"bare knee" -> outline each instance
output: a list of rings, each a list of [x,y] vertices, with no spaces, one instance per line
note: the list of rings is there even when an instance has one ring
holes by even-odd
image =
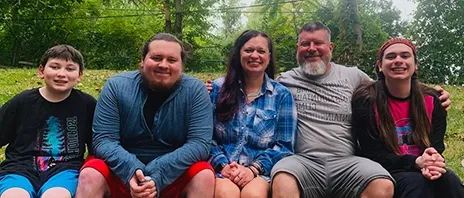
[[[394,186],[393,182],[389,179],[373,179],[375,180],[371,181],[361,194],[361,198],[389,198],[393,197],[394,193]]]
[[[41,198],[71,198],[71,194],[67,189],[60,187],[54,187],[47,190],[42,194]]]
[[[103,186],[107,185],[104,176],[98,171],[92,168],[84,168],[84,169],[80,171],[78,182],[78,186],[84,187],[94,187]]]
[[[227,179],[217,178],[215,184],[216,182],[214,189],[214,197],[217,198],[226,198],[224,197],[231,198],[239,198],[240,196],[240,190],[236,184],[231,181],[232,180]]]
[[[244,198],[266,198],[268,197],[267,192],[257,191],[251,190],[253,189],[250,189],[246,190],[242,190],[240,194],[241,196],[239,197]]]
[[[80,171],[76,193],[76,198],[83,198],[91,196],[96,197],[103,197],[104,195],[108,195],[110,192],[109,187],[103,175],[98,171],[93,168],[85,168]]]
[[[214,191],[215,176],[213,172],[209,169],[205,169],[197,173],[192,179],[187,186],[183,193],[184,194],[188,197],[213,197]]]
[[[250,182],[242,189],[240,198],[267,198],[270,186],[268,182],[264,179],[260,177],[257,177]]]
[[[210,170],[202,170],[195,175],[191,181],[191,184],[192,182],[194,186],[201,187],[199,186],[209,187],[214,186],[215,178],[215,177],[214,173]],[[198,190],[197,188],[196,190]]]
[[[273,177],[272,184],[272,193],[273,197],[299,197],[300,195],[299,185],[297,179],[292,175],[288,173],[284,172],[279,172]]]
[[[27,198],[31,197],[27,191],[21,188],[10,188],[3,192],[0,196],[0,198]]]

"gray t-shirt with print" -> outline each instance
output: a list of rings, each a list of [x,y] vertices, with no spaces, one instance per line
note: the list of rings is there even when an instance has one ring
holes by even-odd
[[[298,115],[297,134],[295,148],[296,153],[325,157],[336,156],[346,156],[354,154],[354,146],[353,137],[351,133],[351,118],[352,114],[351,107],[351,100],[354,90],[359,86],[361,82],[370,79],[367,75],[356,67],[348,67],[340,65],[331,62],[331,69],[327,74],[315,78],[311,78],[304,74],[303,70],[299,67],[280,74],[277,80],[290,89],[295,99]]]

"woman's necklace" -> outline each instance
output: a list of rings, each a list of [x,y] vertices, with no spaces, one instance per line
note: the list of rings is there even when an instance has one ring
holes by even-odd
[[[261,87],[257,92],[253,93],[247,93],[247,98],[253,98],[259,96],[261,89]]]

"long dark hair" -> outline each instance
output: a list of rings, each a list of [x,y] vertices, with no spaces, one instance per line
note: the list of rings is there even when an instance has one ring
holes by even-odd
[[[239,81],[243,81],[243,71],[240,60],[241,60],[240,51],[244,44],[254,37],[261,36],[265,38],[268,42],[268,45],[270,56],[269,64],[266,69],[265,72],[270,78],[274,79],[276,67],[273,49],[273,45],[271,40],[269,36],[265,33],[260,31],[254,30],[246,30],[236,39],[234,45],[231,50],[228,57],[227,67],[227,71],[224,82],[220,90],[220,96],[217,102],[216,109],[216,116],[218,121],[224,122],[232,119],[236,112],[238,111],[240,95],[240,88]]]
[[[389,150],[399,155],[402,155],[399,149],[396,131],[393,119],[390,110],[388,102],[388,88],[386,87],[384,74],[378,68],[383,58],[385,49],[392,45],[390,42],[388,46],[384,45],[379,51],[376,67],[376,71],[378,79],[376,82],[365,82],[357,89],[353,95],[353,99],[364,99],[367,101],[372,101],[373,105],[377,108],[378,115],[378,122],[377,124],[374,115],[369,115],[371,123],[377,125],[372,127],[377,128],[381,139]],[[435,91],[418,81],[418,76],[417,71],[412,75],[411,84],[411,91],[409,99],[410,103],[409,112],[412,124],[412,135],[414,143],[421,147],[425,148],[430,146],[429,134],[431,130],[431,123],[430,119],[427,115],[424,99],[424,95],[434,95]],[[415,48],[412,48],[414,53],[415,64],[417,64],[417,57],[415,52]],[[407,43],[411,45],[413,43]]]

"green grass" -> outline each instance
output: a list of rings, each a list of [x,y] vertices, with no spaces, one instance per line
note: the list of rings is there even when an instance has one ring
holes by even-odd
[[[464,168],[461,167],[460,162],[464,155],[464,87],[460,86],[443,86],[446,90],[452,94],[452,107],[448,115],[448,123],[447,132],[445,137],[445,141],[447,148],[444,154],[446,159],[447,165],[451,169],[464,179]],[[37,70],[33,69],[0,69],[0,105],[2,105],[8,100],[21,91],[32,88],[42,86],[43,81],[37,76]],[[97,98],[106,80],[111,76],[122,71],[100,70],[85,70],[83,79],[76,87],[81,90],[90,94]],[[211,79],[215,79],[221,76],[221,73],[188,73],[204,81]],[[0,151],[0,160],[4,160],[4,147]]]

